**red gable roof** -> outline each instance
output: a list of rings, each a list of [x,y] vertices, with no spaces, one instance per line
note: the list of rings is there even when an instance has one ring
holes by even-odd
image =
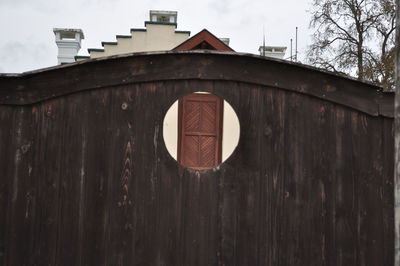
[[[221,51],[235,51],[227,45],[207,30],[205,29],[204,29],[198,33],[179,45],[173,49],[171,50],[188,50],[205,49]]]

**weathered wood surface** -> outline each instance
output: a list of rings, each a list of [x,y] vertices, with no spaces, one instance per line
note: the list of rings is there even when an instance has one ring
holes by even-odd
[[[145,62],[156,62],[152,55],[90,62],[22,76],[0,78],[0,265],[333,265],[393,265],[394,226],[393,215],[393,139],[392,98],[365,84],[279,62],[239,55],[204,53],[179,53],[175,58],[169,53],[164,54],[170,63],[152,70],[150,66],[142,67]],[[180,166],[167,152],[162,135],[163,118],[170,105],[181,96],[199,90],[213,93],[226,99],[236,112],[242,127],[238,147],[226,162],[213,170],[197,171]],[[274,65],[279,71],[260,76],[251,70],[254,59],[257,66],[273,70]],[[227,76],[229,67],[233,73],[228,80],[219,78],[218,65]],[[328,92],[324,89],[332,83],[338,89]],[[284,88],[270,84],[282,83],[289,84]],[[155,78],[173,73],[173,78]],[[191,66],[203,65],[204,69],[196,70]],[[246,70],[249,76],[239,76]],[[23,87],[12,87],[19,82]],[[176,68],[180,64],[186,68]]]
[[[82,61],[77,63],[51,68],[46,71],[40,70],[18,75],[0,75],[0,104],[30,104],[80,91],[141,82],[194,79],[209,80],[237,81],[284,89],[310,95],[347,106],[374,116],[381,115],[393,117],[393,93],[383,93],[381,88],[365,83],[320,71],[308,66],[288,62],[281,60],[230,52],[188,51],[177,51],[173,52],[138,53],[133,56],[111,56],[106,59],[102,58]]]

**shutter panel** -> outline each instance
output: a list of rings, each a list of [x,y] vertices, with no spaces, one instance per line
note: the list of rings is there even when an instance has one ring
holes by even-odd
[[[211,168],[216,166],[221,163],[222,149],[222,124],[223,100],[219,97],[212,94],[198,94],[195,93],[181,98],[179,103],[178,120],[179,131],[178,138],[178,161],[182,164],[192,168],[201,169]]]

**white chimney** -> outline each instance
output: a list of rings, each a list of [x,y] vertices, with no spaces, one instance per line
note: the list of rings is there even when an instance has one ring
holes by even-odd
[[[151,10],[149,11],[150,15],[150,22],[161,23],[172,23],[176,24],[177,22],[177,11],[165,11],[155,10]]]
[[[84,37],[83,31],[80,29],[73,29],[57,28],[53,29],[55,35],[56,43],[58,47],[58,64],[64,64],[68,63],[75,62],[75,57],[78,53],[81,47],[81,41]]]
[[[261,46],[260,45],[259,50],[261,56],[265,55],[267,57],[271,57],[281,59],[283,59],[285,55],[287,47],[281,46]]]
[[[229,46],[230,40],[230,38],[219,38],[220,42],[221,41],[228,46]]]

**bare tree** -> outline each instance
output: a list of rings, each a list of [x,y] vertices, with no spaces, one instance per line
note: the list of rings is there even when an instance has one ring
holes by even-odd
[[[313,0],[313,7],[311,11],[312,16],[310,26],[315,29],[313,36],[314,43],[309,47],[308,56],[309,63],[325,69],[357,76],[361,80],[365,79],[382,84],[390,84],[393,80],[393,59],[394,51],[392,51],[395,25],[395,11],[394,0]]]
[[[395,4],[393,0],[379,0],[379,6],[381,15],[379,20],[374,26],[379,44],[379,49],[375,52],[370,52],[368,55],[368,61],[365,70],[365,78],[379,84],[388,89],[393,90],[395,82],[394,77],[394,67],[395,47],[395,43],[394,39],[395,37],[396,19]]]

